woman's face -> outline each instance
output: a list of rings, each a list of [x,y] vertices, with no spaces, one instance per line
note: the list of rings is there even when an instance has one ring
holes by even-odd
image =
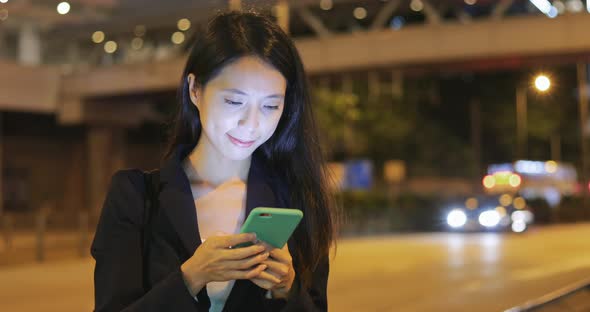
[[[200,140],[205,140],[224,157],[231,160],[242,160],[251,156],[254,151],[271,137],[276,129],[284,108],[284,101],[286,89],[286,81],[280,72],[270,65],[255,57],[248,56],[240,58],[226,66],[202,88],[195,85],[195,75],[189,74],[190,96],[199,111],[202,127],[202,132]]]

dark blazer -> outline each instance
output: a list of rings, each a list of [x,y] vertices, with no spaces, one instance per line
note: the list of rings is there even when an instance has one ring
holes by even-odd
[[[180,146],[173,155],[160,169],[161,191],[159,195],[159,213],[155,216],[150,247],[149,266],[149,291],[144,291],[142,268],[141,233],[145,191],[144,177],[140,170],[120,170],[112,177],[90,252],[96,261],[94,276],[95,290],[95,312],[124,311],[209,311],[210,303],[205,287],[197,295],[198,301],[191,296],[184,283],[180,269],[181,264],[191,257],[201,242],[193,196],[188,179],[181,166],[181,162],[193,147]],[[248,280],[237,280],[225,304],[224,311],[327,311],[328,256],[326,256],[315,271],[311,287],[303,289],[297,273],[289,299],[265,299],[266,291]],[[255,155],[249,173],[246,190],[246,204],[247,214],[257,206],[277,207],[289,207],[286,187],[276,181]],[[294,243],[291,239],[288,243],[290,250],[294,250]]]

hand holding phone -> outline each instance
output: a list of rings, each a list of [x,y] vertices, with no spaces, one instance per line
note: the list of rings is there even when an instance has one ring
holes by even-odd
[[[234,280],[237,279],[250,279],[258,276],[268,267],[263,262],[269,258],[270,253],[266,251],[267,247],[262,244],[252,244],[256,239],[255,235],[249,233],[247,234],[240,234],[210,237],[197,248],[193,255],[181,265],[181,269],[184,281],[190,293],[194,296],[209,282]],[[250,246],[244,248],[233,250],[228,250],[228,247],[245,242],[249,242]]]
[[[262,264],[267,267],[255,277],[249,279],[253,282],[253,283],[262,288],[271,291],[271,297],[276,299],[281,298],[287,298],[296,275],[293,265],[292,257],[288,248],[288,243],[282,249],[275,248],[271,249],[267,260],[262,261]]]

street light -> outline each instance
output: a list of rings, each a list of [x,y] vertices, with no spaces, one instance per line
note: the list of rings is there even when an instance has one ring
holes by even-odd
[[[536,77],[534,82],[535,86],[539,91],[543,92],[547,91],[550,87],[551,86],[551,82],[549,78],[545,75],[541,74]]]
[[[520,160],[526,158],[527,144],[527,103],[528,85],[519,84],[516,91],[517,131],[517,156]],[[534,80],[535,89],[543,93],[547,92],[550,88],[551,84],[551,80],[547,75],[539,74]],[[558,158],[557,154],[552,156]]]

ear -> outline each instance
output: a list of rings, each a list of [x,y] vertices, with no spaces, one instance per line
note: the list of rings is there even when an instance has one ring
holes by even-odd
[[[196,106],[199,111],[200,109],[202,99],[201,97],[202,93],[200,87],[196,85],[196,79],[195,75],[191,73],[186,78],[189,85],[189,95],[192,103]]]

